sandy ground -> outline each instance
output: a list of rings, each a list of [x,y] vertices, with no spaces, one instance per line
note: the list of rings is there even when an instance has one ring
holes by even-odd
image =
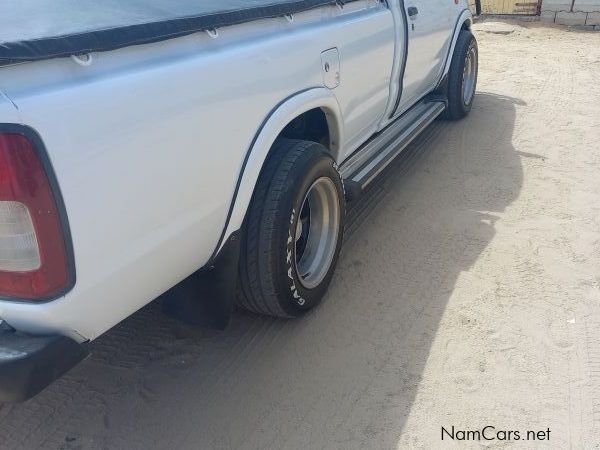
[[[92,344],[93,356],[33,400],[0,409],[0,447],[5,448],[101,448],[138,449],[161,448],[327,448],[354,449],[504,447],[506,442],[441,441],[441,427],[474,430],[489,425],[505,430],[552,430],[546,448],[600,448],[600,35],[515,22],[507,35],[494,33],[487,23],[477,24],[481,67],[477,98],[471,116],[460,123],[435,123],[355,209],[339,267],[325,303],[303,320],[284,322],[237,312],[229,330],[220,333],[194,328],[163,316],[155,303],[135,315]],[[535,448],[545,443],[519,441],[514,448]]]

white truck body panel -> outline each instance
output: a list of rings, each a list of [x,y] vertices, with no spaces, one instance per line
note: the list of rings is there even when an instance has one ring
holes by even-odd
[[[18,111],[16,107],[5,93],[0,89],[0,122],[13,123],[19,123],[21,120],[19,116]]]
[[[434,88],[439,81],[441,73],[452,37],[452,33],[455,25],[456,17],[452,12],[455,5],[452,0],[434,0],[426,1],[406,0],[405,8],[416,7],[419,12],[414,16],[409,18],[409,48],[404,78],[403,94],[399,109],[402,113],[422,96],[423,92],[427,92]]]
[[[92,63],[84,66],[67,57],[0,67],[0,123],[21,123],[35,129],[42,137],[60,186],[70,224],[76,268],[76,286],[62,298],[41,304],[0,301],[0,317],[16,328],[33,333],[61,333],[80,341],[93,339],[209,262],[224,240],[241,225],[261,168],[274,139],[291,120],[310,109],[321,108],[326,114],[330,129],[331,151],[340,163],[389,121],[400,85],[399,75],[406,46],[399,1],[393,1],[390,8],[377,0],[362,0],[343,6],[323,7],[283,18],[266,19],[219,29],[218,34],[198,33],[167,41],[92,54]],[[466,2],[456,5],[450,0],[436,0],[428,6],[419,4],[421,25],[409,37],[409,50],[400,110],[405,109],[439,84],[456,38],[454,27],[469,19]],[[336,47],[340,54],[341,82],[334,90],[324,87],[320,53]]]

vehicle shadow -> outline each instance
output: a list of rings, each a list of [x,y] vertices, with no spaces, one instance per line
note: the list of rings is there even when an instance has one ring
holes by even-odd
[[[520,157],[511,144],[515,121],[515,105],[523,104],[520,100],[479,92],[471,116],[457,123],[437,122],[412,144],[368,193],[350,208],[346,237],[338,269],[324,303],[300,321],[282,321],[237,311],[229,329],[219,332],[193,327],[162,315],[157,301],[135,314],[91,344],[91,357],[29,402],[19,405],[4,405],[0,410],[0,444],[10,448],[396,448],[417,393],[441,319],[459,277],[475,264],[495,235],[495,225],[500,215],[518,196],[523,180]]]

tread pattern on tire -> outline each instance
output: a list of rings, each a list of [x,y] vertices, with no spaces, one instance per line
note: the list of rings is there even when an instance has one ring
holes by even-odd
[[[471,42],[475,39],[473,34],[468,30],[461,30],[456,43],[448,75],[448,92],[447,90],[448,104],[443,117],[448,120],[457,120],[466,116],[469,111],[465,111],[462,96],[462,80],[464,65],[464,59]]]
[[[277,208],[286,187],[292,169],[297,166],[300,159],[310,157],[309,153],[315,149],[315,142],[286,139],[280,139],[274,145],[271,155],[262,171],[254,193],[248,213],[244,240],[240,258],[240,287],[238,291],[238,304],[248,310],[256,313],[289,318],[293,317],[282,308],[278,300],[278,294],[274,285],[271,281],[275,275],[269,270],[274,266],[268,261],[279,256],[270,251],[270,241],[275,233],[278,214],[283,214]]]

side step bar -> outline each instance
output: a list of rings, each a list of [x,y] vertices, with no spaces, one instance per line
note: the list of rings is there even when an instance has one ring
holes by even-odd
[[[386,167],[430,124],[445,110],[445,102],[437,99],[433,101],[423,101],[417,104],[380,132],[374,136],[341,165],[340,171],[345,184],[348,199],[351,200],[359,195],[376,177]]]

